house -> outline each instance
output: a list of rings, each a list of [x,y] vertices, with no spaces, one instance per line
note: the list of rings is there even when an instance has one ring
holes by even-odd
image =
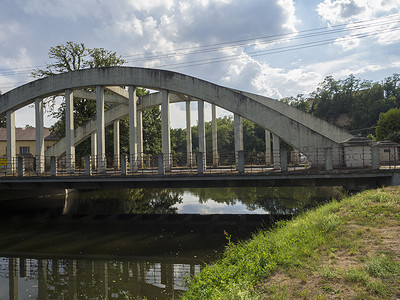
[[[36,152],[36,129],[32,127],[26,128],[15,128],[16,144],[16,155],[28,155],[35,156]],[[0,157],[7,157],[7,152],[6,150],[7,146],[7,132],[6,128],[0,128]],[[52,135],[49,128],[44,128],[44,137],[45,135],[44,141],[45,149],[53,145],[58,139],[56,136]]]

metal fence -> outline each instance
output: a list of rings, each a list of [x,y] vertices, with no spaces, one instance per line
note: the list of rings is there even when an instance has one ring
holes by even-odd
[[[400,167],[398,147],[380,148],[362,146],[356,147],[313,149],[302,149],[291,151],[284,149],[274,151],[269,155],[263,152],[230,152],[213,154],[212,152],[202,153],[177,153],[153,155],[144,153],[140,153],[133,156],[122,154],[117,156],[111,155],[79,157],[75,156],[49,157],[42,157],[29,155],[19,156],[8,160],[3,157],[0,172],[0,176],[73,176],[128,175],[148,175],[214,173],[259,173],[306,170],[330,171],[334,170],[367,169],[396,169]],[[303,153],[307,153],[306,157]]]

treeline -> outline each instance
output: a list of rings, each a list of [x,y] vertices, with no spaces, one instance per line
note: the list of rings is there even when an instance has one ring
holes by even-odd
[[[391,109],[400,107],[400,74],[396,74],[386,78],[381,82],[375,82],[359,79],[351,75],[346,79],[342,80],[336,80],[330,76],[326,77],[324,81],[320,83],[316,90],[310,94],[308,99],[303,95],[281,99],[285,102],[300,109],[336,125],[343,128],[353,134],[361,134],[365,136],[375,137],[377,124],[381,113],[386,113]],[[388,136],[381,136],[380,139],[384,139]]]

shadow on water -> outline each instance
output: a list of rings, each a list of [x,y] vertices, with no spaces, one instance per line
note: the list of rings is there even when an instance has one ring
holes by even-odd
[[[71,191],[56,195],[46,195],[18,200],[0,201],[1,226],[0,255],[0,299],[24,299],[28,298],[49,299],[105,298],[120,299],[164,299],[178,296],[185,288],[185,278],[199,272],[204,265],[211,263],[221,255],[227,242],[223,233],[227,230],[235,241],[246,239],[261,228],[268,228],[278,220],[288,219],[300,211],[333,197],[339,198],[341,189],[318,188],[284,189],[268,188],[228,189],[149,189],[100,191]]]

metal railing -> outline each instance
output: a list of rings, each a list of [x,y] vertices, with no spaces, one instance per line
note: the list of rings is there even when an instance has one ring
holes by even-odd
[[[26,155],[15,157],[10,160],[2,157],[2,164],[0,168],[0,176],[90,176],[135,175],[196,174],[217,174],[287,172],[303,170],[331,171],[336,170],[369,169],[400,169],[399,151],[398,147],[378,148],[363,146],[353,147],[306,149],[299,149],[295,151],[288,151],[284,149],[272,152],[270,156],[262,152],[246,152],[242,151],[213,154],[212,152],[204,153],[174,153],[153,155],[144,153],[140,153],[133,156],[122,154],[117,156],[109,155],[79,157],[75,156],[54,158],[56,157]],[[306,157],[303,153],[307,153]]]

